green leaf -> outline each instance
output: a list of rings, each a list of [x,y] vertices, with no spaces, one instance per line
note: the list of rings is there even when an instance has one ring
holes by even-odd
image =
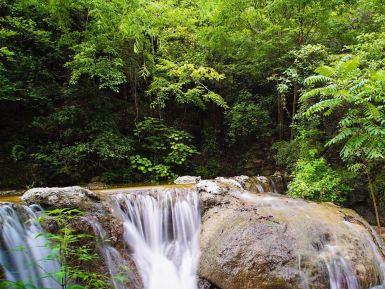
[[[335,75],[335,69],[332,67],[325,65],[323,65],[319,67],[314,71],[320,75],[327,77],[331,77],[334,73]]]

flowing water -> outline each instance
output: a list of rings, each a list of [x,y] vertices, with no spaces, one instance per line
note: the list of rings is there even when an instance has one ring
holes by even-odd
[[[47,241],[41,234],[43,231],[36,219],[38,214],[41,209],[36,206],[27,207],[23,206],[16,210],[14,206],[10,204],[2,204],[0,207],[0,263],[5,273],[6,279],[10,281],[21,281],[25,284],[29,284],[33,285],[37,288],[61,288],[56,281],[55,274],[59,269],[59,263],[49,257],[51,252],[47,245]]]
[[[98,238],[98,246],[102,256],[105,262],[111,278],[112,283],[115,289],[126,289],[128,283],[134,283],[130,287],[135,288],[139,288],[139,284],[136,283],[136,279],[133,273],[129,268],[128,262],[122,256],[119,251],[110,244],[107,234],[97,219],[85,217],[86,221],[92,226],[95,234]]]
[[[197,289],[197,270],[200,252],[199,245],[200,219],[198,194],[190,189],[170,189],[149,191],[145,193],[131,194],[119,194],[112,197],[114,212],[118,218],[122,220],[124,228],[124,242],[132,251],[132,255],[140,274],[145,289]]]

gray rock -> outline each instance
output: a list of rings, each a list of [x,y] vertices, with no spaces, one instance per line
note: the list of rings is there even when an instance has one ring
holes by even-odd
[[[273,187],[275,193],[284,194],[288,193],[287,192],[287,189],[286,176],[282,173],[278,171],[271,176],[270,177]]]
[[[238,189],[238,195],[234,193],[235,188],[226,184],[230,183],[221,178],[214,181],[207,181],[199,188],[202,205],[201,257],[199,273],[200,277],[222,289],[298,289],[302,288],[317,289],[330,289],[329,273],[325,262],[335,263],[342,262],[339,258],[343,256],[346,263],[350,263],[350,269],[355,273],[362,288],[367,288],[376,283],[381,270],[376,263],[376,254],[368,244],[369,240],[376,239],[373,232],[366,222],[353,211],[329,204],[320,204],[275,194],[257,193]]]
[[[208,281],[202,278],[199,278],[198,281],[198,289],[218,289],[217,287]]]
[[[63,208],[72,208],[85,209],[94,208],[100,199],[96,193],[81,187],[77,186],[70,187],[66,187],[58,188],[60,187],[46,188],[34,188],[29,190],[22,195],[22,200],[27,204],[38,204],[44,207]]]
[[[180,176],[173,182],[176,184],[195,184],[202,180],[200,176]]]
[[[20,191],[14,190],[8,190],[4,191],[0,191],[0,196],[1,196],[13,195],[20,194]]]
[[[99,182],[91,182],[87,184],[86,188],[90,190],[100,190],[107,189],[108,187],[105,183]]]
[[[199,193],[205,192],[211,194],[218,195],[223,193],[223,191],[221,187],[219,186],[218,182],[213,181],[209,180],[203,180],[199,182],[198,182],[196,186],[197,189]]]

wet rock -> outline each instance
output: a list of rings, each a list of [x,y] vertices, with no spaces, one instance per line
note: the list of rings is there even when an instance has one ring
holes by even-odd
[[[330,274],[357,276],[357,281],[363,289],[375,286],[381,278],[378,265],[384,260],[377,246],[383,242],[376,237],[373,229],[353,211],[329,204],[321,204],[270,193],[275,190],[268,178],[260,177],[237,176],[230,178],[217,178],[213,180],[202,180],[190,188],[199,192],[202,214],[200,277],[199,289],[297,289],[301,288],[316,289],[330,289]],[[95,218],[100,222],[110,238],[112,244],[128,259],[127,250],[121,241],[123,233],[121,222],[114,218],[110,210],[111,207],[104,196],[100,201],[97,194],[78,187],[42,189],[29,190],[22,198],[28,203],[38,203],[44,206],[85,208]],[[77,226],[79,231],[90,232],[90,226],[79,222]],[[151,193],[152,189],[138,189],[130,193]],[[102,210],[97,213],[98,206],[102,206]]]
[[[198,289],[218,289],[217,287],[205,279],[201,278],[199,278],[198,281]]]
[[[176,184],[194,184],[199,182],[200,180],[201,182],[201,177],[199,176],[180,176],[173,182]]]
[[[270,179],[264,176],[254,176],[252,177],[251,177],[244,183],[243,188],[250,191],[255,192],[261,193],[270,192],[274,192],[274,187],[273,187]]]
[[[272,180],[272,185],[274,188],[274,192],[277,193],[282,194],[286,194],[287,192],[287,187],[286,176],[282,173],[278,171],[271,176],[270,175],[271,182]]]
[[[222,289],[297,289],[301,288],[318,289],[330,288],[329,275],[335,274],[341,278],[350,274],[357,276],[357,282],[367,288],[376,283],[382,274],[378,264],[383,262],[382,257],[376,257],[376,245],[378,241],[369,225],[353,211],[328,204],[319,204],[298,199],[291,199],[281,195],[251,192],[245,189],[251,180],[260,182],[262,178],[243,178],[243,183],[235,177],[230,181],[219,178],[212,181],[218,188],[211,193],[213,185],[201,187],[200,194],[202,205],[201,258],[199,276]],[[232,182],[237,180],[238,186]]]
[[[72,187],[54,188],[37,188],[31,189],[24,193],[22,199],[25,203],[30,204],[38,204],[44,207],[53,208],[74,208],[87,210],[88,209],[95,209],[100,206],[97,204],[100,200],[96,193],[84,188],[77,186]]]
[[[6,190],[4,191],[0,191],[0,196],[15,195],[22,194],[22,192],[17,190]]]
[[[86,188],[90,190],[100,190],[107,189],[108,187],[105,183],[101,182],[92,182],[88,184],[87,184]]]
[[[223,193],[223,191],[221,187],[219,186],[218,182],[213,181],[209,180],[203,180],[199,182],[198,182],[196,186],[198,192],[204,192],[209,193],[215,195],[219,195]]]

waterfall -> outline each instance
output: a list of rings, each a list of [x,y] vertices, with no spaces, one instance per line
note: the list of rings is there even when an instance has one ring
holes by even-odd
[[[114,214],[123,222],[124,230],[124,242],[132,252],[132,257],[137,267],[145,289],[197,289],[197,271],[200,252],[199,245],[200,222],[199,203],[197,192],[189,189],[160,189],[141,193],[119,194],[112,197]]]
[[[125,260],[117,249],[110,245],[107,234],[101,225],[96,218],[84,217],[84,218],[92,227],[94,232],[98,239],[98,247],[101,254],[105,262],[110,275],[112,284],[115,289],[125,289],[128,282],[133,283],[133,288],[137,288],[140,286],[135,282],[136,278],[131,270],[129,270],[129,265],[126,259]]]
[[[20,281],[26,284],[32,285],[36,288],[60,288],[60,286],[56,281],[56,274],[59,270],[59,263],[50,257],[51,251],[47,246],[47,241],[42,234],[43,230],[37,221],[37,216],[41,209],[39,206],[20,206],[17,208],[10,204],[1,204],[0,209],[0,263],[4,271],[6,279],[13,282]]]

